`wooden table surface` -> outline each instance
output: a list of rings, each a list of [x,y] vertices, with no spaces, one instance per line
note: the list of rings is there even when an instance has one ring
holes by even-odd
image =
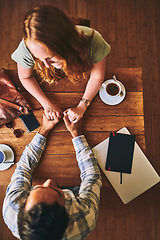
[[[127,127],[131,134],[135,134],[137,142],[145,153],[144,121],[143,102],[142,75],[142,68],[114,68],[112,69],[106,69],[106,74],[105,79],[111,79],[113,74],[116,75],[117,79],[123,83],[126,89],[126,98],[118,105],[114,106],[110,106],[102,102],[98,94],[96,95],[83,118],[83,131],[87,139],[90,146],[93,147],[105,139],[109,136],[110,131],[117,131],[123,127]],[[49,134],[46,149],[42,156],[41,161],[35,171],[33,177],[33,184],[41,183],[42,182],[49,178],[53,178],[62,186],[74,186],[80,184],[79,170],[75,156],[70,134],[66,129],[62,120]],[[83,94],[87,82],[81,82],[81,84],[75,85],[64,79],[62,79],[55,85],[49,85],[46,83],[42,83],[41,87],[48,97],[50,99],[57,102],[62,111],[77,105]],[[14,150],[15,156],[15,163],[18,161],[25,147],[32,139],[38,129],[30,133],[26,129],[21,120],[19,118],[15,120],[15,128],[20,128],[24,130],[24,135],[20,138],[15,138],[11,130],[6,128],[5,126],[0,127],[0,144],[7,144]],[[33,109],[41,105],[27,92],[26,92],[19,82],[16,70],[7,70],[8,74],[11,78],[20,88],[24,96]],[[0,185],[6,186],[10,181],[10,179],[15,169],[16,163],[8,169],[0,172]],[[42,118],[43,110],[34,113],[40,124],[42,123]],[[110,185],[104,176],[103,175],[103,185]]]

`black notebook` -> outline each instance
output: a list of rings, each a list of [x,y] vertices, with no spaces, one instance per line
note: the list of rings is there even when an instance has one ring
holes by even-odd
[[[133,156],[135,140],[135,136],[133,135],[117,133],[111,132],[113,133],[110,133],[109,143],[107,156],[105,169],[108,171],[112,171],[119,172],[121,173],[121,181],[120,181],[122,184],[122,173],[127,173],[129,174],[131,173]]]

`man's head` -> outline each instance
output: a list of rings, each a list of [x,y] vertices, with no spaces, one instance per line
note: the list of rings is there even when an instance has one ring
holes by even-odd
[[[63,191],[59,188],[58,188],[56,183],[49,179],[41,185],[36,185],[32,191],[31,191],[29,196],[26,202],[21,206],[18,217],[18,227],[20,236],[22,240],[28,240],[30,239],[35,240],[48,239],[46,240],[53,239],[61,239],[67,227],[69,219],[65,206],[65,199]]]

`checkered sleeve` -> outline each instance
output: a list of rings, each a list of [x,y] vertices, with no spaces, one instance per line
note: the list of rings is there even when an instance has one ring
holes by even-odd
[[[84,136],[82,135],[73,139],[73,144],[76,152],[76,156],[80,170],[81,174],[81,183],[79,193],[78,200],[76,203],[75,211],[72,217],[73,220],[73,217],[76,223],[76,226],[78,226],[78,230],[79,234],[77,235],[77,239],[82,239],[86,237],[94,228],[95,227],[98,215],[98,209],[100,197],[100,190],[102,185],[100,171],[98,166],[97,161],[92,150],[89,146]]]
[[[6,194],[3,205],[3,217],[6,224],[7,224],[9,228],[12,232],[14,236],[18,237],[17,223],[17,219],[19,204],[20,199],[24,199],[28,197],[32,184],[32,174],[39,161],[43,151],[44,151],[46,143],[46,139],[41,135],[38,132],[34,137],[32,141],[26,146],[20,159],[18,163],[17,164],[14,174],[12,176],[11,181],[7,188],[6,193]]]

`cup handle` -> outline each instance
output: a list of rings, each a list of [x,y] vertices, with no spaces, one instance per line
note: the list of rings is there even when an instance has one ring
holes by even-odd
[[[102,87],[105,88],[106,86],[105,82],[104,84],[103,82]]]
[[[112,76],[115,82],[117,81],[116,76],[114,75]]]

